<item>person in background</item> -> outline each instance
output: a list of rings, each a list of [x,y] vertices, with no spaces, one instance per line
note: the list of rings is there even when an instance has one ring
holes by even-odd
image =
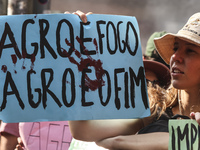
[[[143,61],[145,70],[145,74],[147,81],[149,81],[153,83],[156,83],[161,87],[165,89],[169,88],[170,84],[171,84],[171,80],[170,71],[168,67],[161,63],[157,61],[149,60],[144,59]],[[152,76],[157,78],[157,80],[155,80],[151,79],[151,75]]]
[[[144,56],[144,58],[148,60],[152,60],[157,61],[164,64],[165,65],[169,68],[169,66],[162,58],[157,51],[154,43],[154,38],[158,38],[166,34],[168,32],[164,31],[159,31],[161,32],[154,32],[149,38],[146,45],[146,50],[143,56]]]

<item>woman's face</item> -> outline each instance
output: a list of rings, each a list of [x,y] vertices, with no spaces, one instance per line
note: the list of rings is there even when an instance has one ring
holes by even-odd
[[[170,64],[170,68],[172,80],[172,84],[175,88],[180,89],[189,89],[196,88],[200,89],[200,47],[177,38],[176,37],[174,44],[174,53],[171,57]]]

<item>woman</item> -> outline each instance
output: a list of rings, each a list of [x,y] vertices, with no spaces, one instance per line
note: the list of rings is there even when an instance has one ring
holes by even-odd
[[[197,13],[190,17],[190,18],[184,27],[176,34],[168,34],[160,38],[155,40],[155,44],[159,53],[165,61],[165,62],[170,63],[171,70],[172,84],[174,88],[178,89],[179,106],[176,107],[176,113],[190,117],[191,114],[193,119],[198,116],[199,113],[193,113],[200,110],[200,100],[199,102],[200,96],[200,77],[199,79],[200,71],[200,27],[199,25],[200,13]]]

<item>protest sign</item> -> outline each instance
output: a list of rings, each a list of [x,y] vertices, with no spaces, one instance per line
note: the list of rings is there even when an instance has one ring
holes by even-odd
[[[141,46],[140,41],[139,28],[135,17],[111,15],[102,15],[94,14],[88,16],[88,22],[84,24],[77,15],[69,14],[43,14],[39,15],[24,15],[0,16],[0,82],[0,118],[5,122],[25,122],[44,121],[79,120],[102,119],[122,119],[146,117],[150,115],[143,64]]]
[[[69,126],[67,121],[54,121],[52,122],[27,122],[19,123],[19,127],[20,137],[22,140],[25,147],[30,150],[47,150],[64,149],[68,150],[70,146],[72,138],[72,136],[70,132]]]
[[[200,129],[198,124],[195,120],[185,119],[183,120],[170,120],[169,123],[169,150],[183,150],[181,149],[190,150],[198,150],[199,148],[199,135]]]

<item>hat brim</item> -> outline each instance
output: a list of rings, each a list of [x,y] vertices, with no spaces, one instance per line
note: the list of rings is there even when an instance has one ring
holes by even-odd
[[[170,71],[168,67],[161,63],[156,61],[148,60],[143,60],[144,64],[144,66],[145,70],[149,70],[155,73],[159,81],[163,87],[168,88],[171,82],[171,80]]]
[[[196,45],[200,45],[200,43],[197,42],[195,37],[191,37],[191,35],[187,36],[189,35],[185,33],[183,34],[181,34],[181,32],[177,34],[168,33],[165,35],[159,38],[155,38],[154,41],[156,48],[156,49],[165,62],[168,64],[170,63],[170,59],[174,52],[174,46],[175,38],[179,38],[183,40]],[[188,38],[189,37],[191,38]]]

